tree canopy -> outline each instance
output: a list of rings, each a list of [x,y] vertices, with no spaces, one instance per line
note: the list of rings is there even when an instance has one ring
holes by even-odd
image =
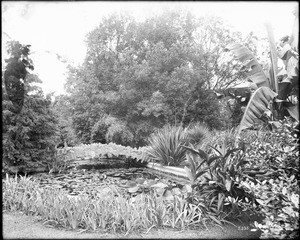
[[[215,95],[214,90],[234,85],[243,78],[243,72],[236,70],[240,67],[236,62],[225,61],[222,57],[226,45],[234,40],[242,41],[240,33],[231,31],[219,18],[196,18],[191,14],[178,11],[167,11],[160,15],[150,18],[142,22],[136,22],[130,15],[112,15],[102,20],[98,27],[88,34],[86,39],[87,51],[84,63],[77,67],[69,66],[69,73],[66,85],[72,118],[72,123],[78,138],[84,143],[112,141],[126,145],[139,146],[146,144],[146,139],[156,128],[160,128],[166,124],[180,125],[187,125],[196,121],[206,122],[211,128],[220,128],[225,127],[224,121],[219,117],[221,105]],[[247,40],[246,44],[255,50],[252,43],[253,39],[251,35]]]

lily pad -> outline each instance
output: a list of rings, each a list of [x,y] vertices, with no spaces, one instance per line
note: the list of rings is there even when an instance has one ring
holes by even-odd
[[[158,182],[155,180],[147,180],[144,182],[144,186],[146,187],[150,187]]]
[[[132,203],[137,202],[141,200],[142,196],[143,195],[139,194],[134,197],[130,198],[130,202]]]
[[[190,184],[186,184],[183,188],[183,191],[189,193],[193,192],[192,191],[192,188]]]
[[[168,187],[168,185],[164,183],[160,182],[159,182],[155,184],[150,186],[150,187],[155,188],[164,188]]]
[[[174,200],[174,196],[170,190],[169,190],[165,191],[165,192],[163,196],[164,199],[170,201]]]
[[[155,191],[156,192],[158,196],[163,196],[164,195],[166,190],[163,188],[156,188]]]
[[[182,194],[180,189],[178,188],[174,188],[172,189],[173,193],[173,194],[177,195],[181,195]]]
[[[132,193],[136,193],[139,189],[141,187],[137,186],[133,186],[135,187],[128,188],[128,192]]]
[[[146,181],[145,180],[144,178],[137,178],[136,181],[136,183],[141,184],[142,184]]]
[[[133,187],[137,186],[136,185],[136,183],[132,181],[127,181],[126,186],[130,188]]]

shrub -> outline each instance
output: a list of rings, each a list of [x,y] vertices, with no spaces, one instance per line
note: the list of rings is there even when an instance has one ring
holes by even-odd
[[[185,149],[182,148],[181,145],[188,145],[187,130],[182,127],[177,127],[168,125],[161,129],[160,129],[155,133],[150,136],[149,143],[149,147],[146,152],[148,159],[158,162],[162,163],[163,165],[178,166],[185,158]]]
[[[173,126],[168,125],[158,131],[150,136],[149,141],[149,147],[147,148],[146,155],[149,160],[153,160],[162,163],[163,165],[178,166],[181,162],[185,160],[185,155],[186,149],[182,148],[181,145],[188,145],[192,144],[198,146],[207,146],[208,143],[211,136],[209,128],[205,124],[201,123],[194,123],[186,128]]]
[[[207,125],[206,124],[197,122],[197,123],[192,124],[188,127],[187,134],[187,138],[189,139],[189,143],[196,147],[197,148],[204,148],[207,146],[208,142],[212,135]]]
[[[125,124],[117,122],[116,124],[111,125],[108,129],[105,137],[106,137],[107,142],[112,142],[118,144],[120,144],[126,146],[130,146],[131,142],[132,142],[134,137],[132,133]]]
[[[253,195],[249,194],[240,183],[245,170],[244,149],[238,148],[231,149],[227,148],[224,141],[222,148],[211,148],[216,152],[210,155],[201,149],[196,150],[195,148],[185,147],[188,150],[187,155],[187,165],[190,167],[184,167],[191,182],[192,193],[189,197],[189,201],[195,204],[200,204],[204,206],[211,215],[220,219],[240,215],[242,211],[245,207],[249,209],[252,208],[251,205],[254,201]]]
[[[252,177],[256,180],[251,182],[248,180],[242,183],[245,186],[254,194],[257,201],[259,203],[257,211],[261,212],[265,218],[261,224],[256,223],[256,227],[263,231],[262,238],[295,238],[299,229],[299,181],[299,148],[296,135],[294,135],[293,124],[290,119],[287,118],[280,122],[280,126],[272,131],[262,129],[259,131],[245,131],[241,136],[248,146],[248,150],[245,156],[248,162],[247,167],[251,169]]]
[[[214,130],[210,132],[204,142],[198,146],[194,146],[198,149],[201,149],[206,152],[212,155],[213,151],[211,147],[211,146],[214,147],[218,147],[216,148],[222,147],[225,142],[225,144],[227,149],[234,148],[235,148],[236,130],[235,128],[231,128],[233,129],[229,129],[221,131]]]
[[[265,218],[262,223],[255,222],[255,226],[262,231],[262,238],[291,238],[296,239],[299,234],[299,183],[293,174],[290,178],[283,171],[282,175],[277,178],[271,178],[269,177],[262,181],[257,181],[256,185],[252,182],[248,182],[242,183],[246,186],[254,193],[256,200],[259,204],[257,211],[263,214]]]
[[[280,121],[280,126],[272,131],[261,129],[263,130],[257,131],[249,130],[242,133],[241,138],[246,144],[248,146],[248,150],[246,154],[246,157],[249,162],[248,167],[255,170],[255,169],[266,170],[268,174],[272,174],[275,176],[279,176],[282,171],[286,172],[288,176],[294,175],[299,176],[299,160],[298,162],[299,154],[299,150],[298,139],[296,134],[294,134],[294,123],[288,118],[283,119],[285,120]]]
[[[129,146],[133,141],[134,136],[133,135],[133,134],[130,130],[125,122],[118,119],[109,115],[108,115],[106,116],[105,116],[96,123],[92,129],[92,141],[97,142],[104,142],[108,143],[111,142],[125,146]]]
[[[91,133],[91,142],[94,143],[106,143],[106,141],[107,141],[105,137],[108,127],[105,123],[105,118],[101,118],[98,122],[96,122],[92,128]]]

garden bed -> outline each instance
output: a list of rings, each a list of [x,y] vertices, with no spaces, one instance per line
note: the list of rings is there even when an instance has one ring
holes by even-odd
[[[33,180],[39,185],[28,195],[37,200],[26,204],[25,207],[28,215],[32,211],[37,211],[41,218],[52,226],[62,226],[66,223],[67,229],[79,229],[85,226],[81,224],[87,220],[81,219],[83,209],[78,208],[82,201],[83,206],[88,207],[86,204],[95,204],[105,209],[96,211],[111,211],[110,208],[115,211],[122,211],[111,219],[101,220],[114,223],[119,218],[127,222],[128,226],[109,225],[110,230],[114,232],[119,231],[126,233],[134,229],[137,231],[139,227],[135,228],[137,222],[129,217],[132,215],[144,222],[137,225],[146,225],[145,230],[150,230],[152,225],[156,229],[165,229],[165,226],[175,229],[192,229],[196,229],[203,228],[201,211],[199,212],[198,207],[194,206],[187,207],[181,197],[185,190],[180,178],[176,181],[173,180],[164,173],[150,168],[118,168],[116,169],[83,169],[79,170],[73,169],[64,174],[35,174],[28,179],[20,177],[20,186],[13,189],[20,189],[20,195],[26,189],[30,189],[31,184],[29,179]],[[241,235],[248,233],[257,236],[257,233],[251,233],[251,223],[258,218],[254,216],[241,222],[237,222],[235,228],[239,230]],[[88,231],[99,229],[91,223],[86,223]],[[64,212],[65,207],[68,211],[67,216],[56,217],[56,214]],[[21,203],[15,203],[11,209],[23,208]],[[145,222],[148,217],[155,223],[148,226]],[[187,227],[181,226],[179,220],[183,217],[182,221],[186,221]],[[154,192],[164,198],[160,199],[152,196]],[[185,207],[187,216],[181,216],[180,211],[184,211]],[[18,196],[12,197],[13,201],[18,202]],[[12,194],[8,192],[6,193],[7,199]],[[158,220],[164,215],[165,221]],[[62,204],[56,205],[60,200]],[[90,214],[94,214],[90,208]],[[149,210],[149,214],[143,212]],[[165,167],[167,169],[169,170],[173,168]],[[76,222],[73,222],[76,215]],[[37,204],[36,201],[42,201]],[[106,212],[103,216],[107,216]]]

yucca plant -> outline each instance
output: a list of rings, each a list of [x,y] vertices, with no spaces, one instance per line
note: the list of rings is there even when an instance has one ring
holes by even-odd
[[[188,141],[187,130],[179,125],[179,127],[167,125],[163,128],[159,130],[150,137],[149,142],[149,148],[146,149],[146,154],[148,159],[152,161],[158,162],[164,165],[174,166],[178,166],[181,162],[185,160],[185,156],[186,150],[180,146],[183,145],[187,145]]]

